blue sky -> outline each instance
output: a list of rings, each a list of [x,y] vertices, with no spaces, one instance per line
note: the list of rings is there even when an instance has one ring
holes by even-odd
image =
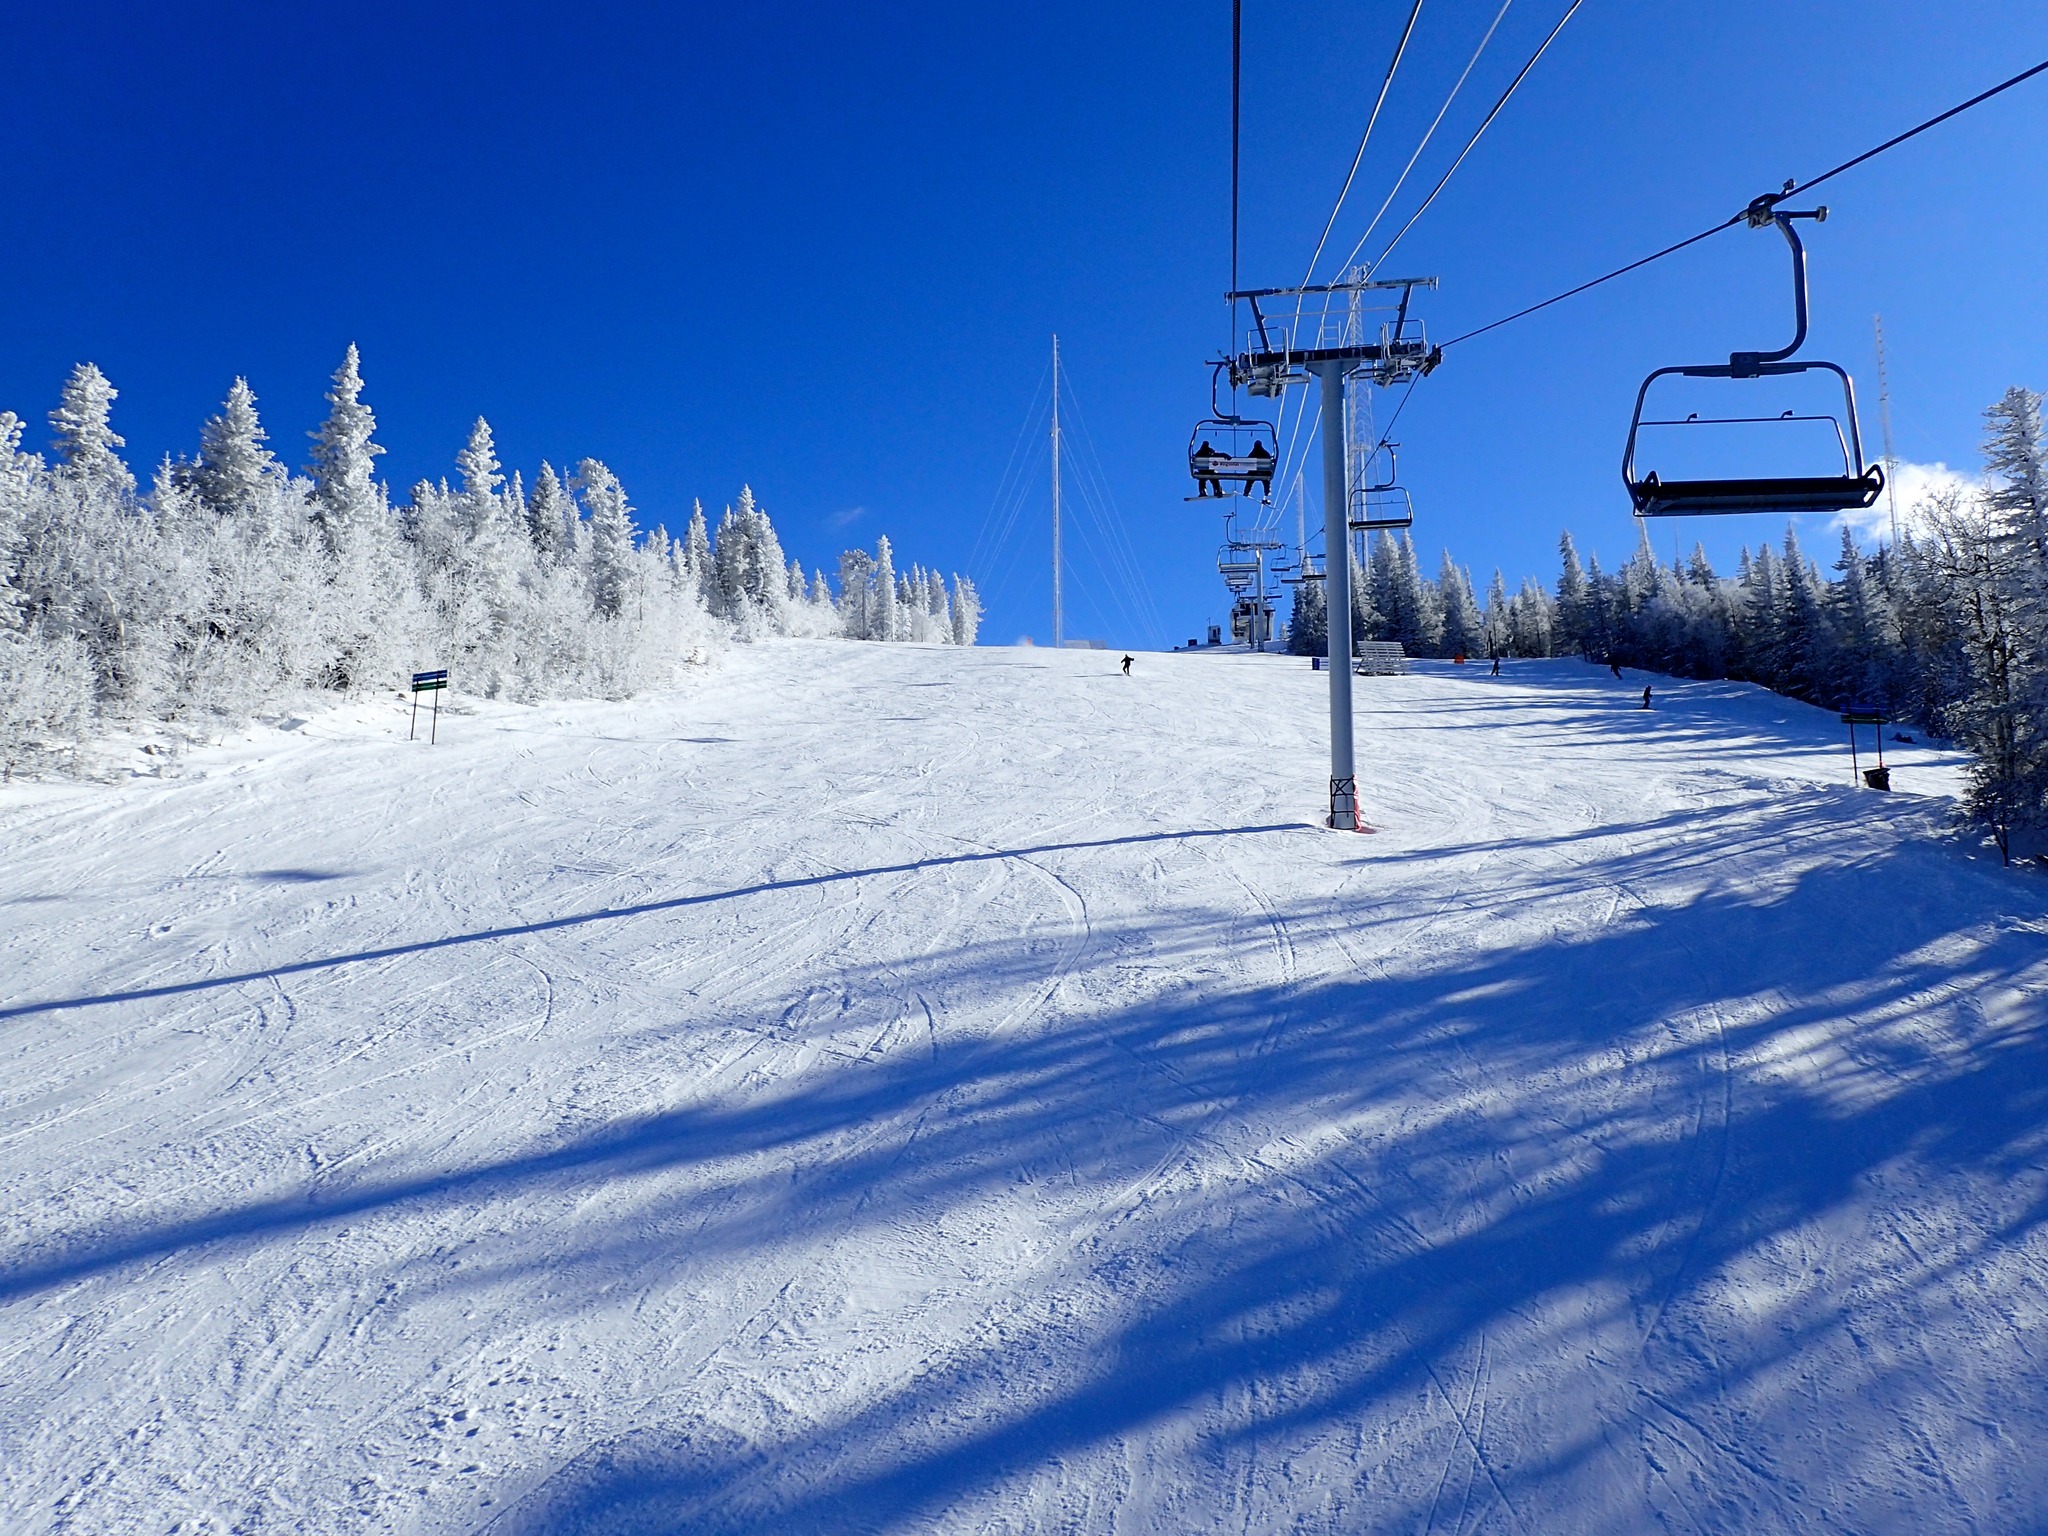
[[[1136,645],[1183,639],[1224,615],[1212,511],[1184,503],[1186,431],[1207,406],[1205,360],[1224,340],[1227,277],[1228,4],[1048,4],[1037,7],[608,6],[43,8],[10,16],[0,122],[11,182],[0,254],[0,403],[39,423],[73,362],[96,360],[123,390],[116,417],[138,466],[190,449],[235,374],[249,376],[276,446],[297,458],[343,346],[359,342],[393,485],[447,472],[473,416],[489,417],[509,464],[599,456],[620,472],[645,522],[678,525],[698,496],[715,509],[749,481],[807,565],[886,531],[907,557],[980,576],[993,599],[985,639],[1048,633],[1044,496],[1025,502],[1003,549],[985,526],[1058,330],[1085,424],[1150,601],[1121,597],[1085,537],[1069,574],[1069,631]],[[1443,277],[1423,311],[1434,335],[1449,336],[1705,226],[1789,176],[1808,176],[2048,54],[2048,13],[2036,4],[1728,0],[1708,7],[1588,0],[1392,265]],[[1399,434],[1428,563],[1447,545],[1475,573],[1550,574],[1561,526],[1613,563],[1636,539],[1615,472],[1633,391],[1649,368],[1776,342],[1784,326],[1784,257],[1773,236],[1736,230],[1573,303],[1456,349],[1410,404]],[[1851,367],[1876,438],[1872,314],[1884,313],[1899,455],[1973,466],[1982,407],[2011,383],[2045,386],[2048,76],[1826,187],[1832,218],[1812,235],[1815,351]],[[1245,281],[1298,281],[1349,161],[1406,5],[1246,3]],[[1499,5],[1430,0],[1334,241],[1349,249]],[[1516,0],[1404,197],[1425,190],[1566,1]],[[1681,527],[1721,559],[1780,527]]]

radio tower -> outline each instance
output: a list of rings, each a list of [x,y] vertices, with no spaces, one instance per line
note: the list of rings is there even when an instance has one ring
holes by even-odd
[[[1059,422],[1059,351],[1056,333],[1052,339],[1052,395],[1050,440],[1052,519],[1052,584],[1053,606],[1052,620],[1053,646],[1055,650],[1063,648],[1060,457],[1061,445],[1061,430]]]

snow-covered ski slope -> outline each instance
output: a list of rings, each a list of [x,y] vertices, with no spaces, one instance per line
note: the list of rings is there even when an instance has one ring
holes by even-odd
[[[195,755],[181,780],[5,791],[0,801],[0,1196],[0,1528],[8,1532],[1491,1532],[2028,1531],[2048,1527],[2048,928],[2039,873],[2003,870],[1941,831],[1954,764],[1900,747],[1896,795],[1853,791],[1835,717],[1734,685],[1627,681],[1566,661],[1359,681],[1359,742],[1373,836],[1320,829],[1325,677],[1285,658],[1144,655],[1127,681],[1112,654],[782,642],[741,650],[688,690],[642,702],[444,713],[440,745],[409,744],[391,699]]]

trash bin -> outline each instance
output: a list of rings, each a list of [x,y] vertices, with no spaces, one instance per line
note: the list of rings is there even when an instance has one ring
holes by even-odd
[[[1863,778],[1868,788],[1887,791],[1891,788],[1889,771],[1888,767],[1874,767],[1863,771]]]

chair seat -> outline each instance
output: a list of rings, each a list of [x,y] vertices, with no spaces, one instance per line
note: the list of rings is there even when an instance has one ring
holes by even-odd
[[[1882,471],[1874,465],[1864,476],[1800,477],[1661,481],[1655,474],[1629,487],[1638,517],[1703,515],[1776,511],[1815,512],[1868,508],[1874,504],[1884,485]]]

